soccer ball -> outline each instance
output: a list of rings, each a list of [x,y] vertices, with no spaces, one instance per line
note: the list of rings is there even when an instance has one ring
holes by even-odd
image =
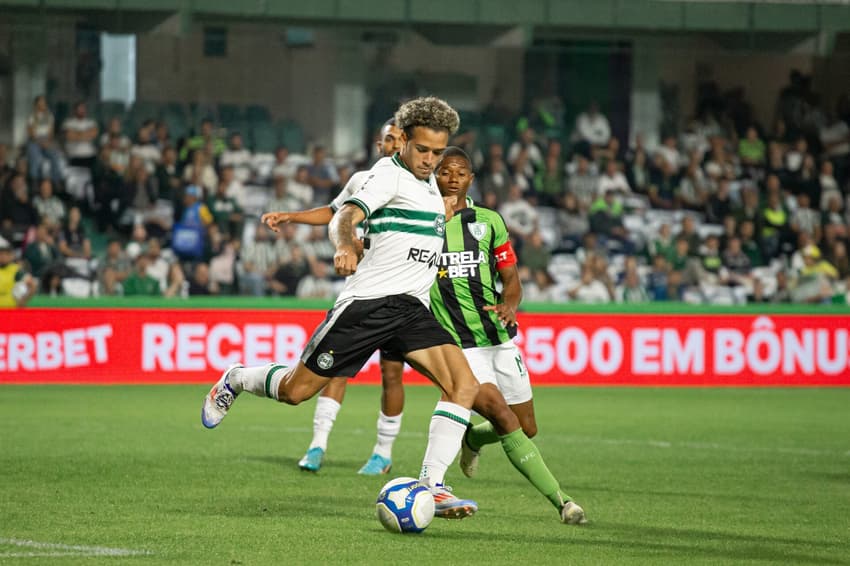
[[[435,509],[435,501],[428,487],[421,483],[416,479],[408,477],[400,477],[390,481],[381,488],[376,503],[377,516],[382,525],[390,532],[399,533],[420,533],[429,525],[434,517]]]

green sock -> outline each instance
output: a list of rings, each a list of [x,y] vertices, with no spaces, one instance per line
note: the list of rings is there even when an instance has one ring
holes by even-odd
[[[500,437],[501,443],[505,453],[515,468],[542,494],[559,510],[565,502],[571,500],[569,496],[562,492],[558,482],[546,465],[535,444],[525,434],[521,428],[511,433]]]
[[[468,429],[467,433],[466,440],[472,449],[477,451],[487,444],[493,444],[499,442],[500,438],[493,426],[489,421],[484,421]]]

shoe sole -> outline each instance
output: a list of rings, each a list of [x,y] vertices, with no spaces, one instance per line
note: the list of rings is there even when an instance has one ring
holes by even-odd
[[[472,516],[477,510],[477,508],[470,505],[460,505],[449,508],[435,511],[435,517],[443,518],[444,519],[457,520]]]

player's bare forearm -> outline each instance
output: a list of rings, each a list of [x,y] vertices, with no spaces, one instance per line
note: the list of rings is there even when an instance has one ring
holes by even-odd
[[[494,305],[489,305],[484,307],[485,310],[496,312],[499,319],[505,326],[512,326],[517,324],[516,318],[517,310],[522,298],[522,288],[516,264],[498,270],[503,283],[502,302]]]
[[[283,211],[266,213],[261,217],[261,221],[274,231],[279,231],[278,225],[286,223],[293,223],[313,225],[327,225],[333,217],[333,212],[329,205],[308,210],[295,212]]]
[[[365,215],[359,207],[350,204],[346,204],[335,214],[329,225],[329,237],[336,248],[336,252],[334,256],[334,264],[337,274],[345,276],[350,275],[355,271],[359,258],[359,254],[357,250],[355,229],[358,223],[365,219]]]

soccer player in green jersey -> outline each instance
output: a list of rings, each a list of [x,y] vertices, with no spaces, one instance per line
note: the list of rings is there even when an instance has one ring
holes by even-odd
[[[517,261],[503,220],[497,212],[473,204],[466,194],[473,179],[469,157],[460,148],[448,147],[437,170],[437,183],[443,197],[456,197],[455,214],[446,224],[445,239],[435,282],[430,291],[432,312],[461,348],[475,376],[481,384],[473,409],[489,420],[467,429],[462,445],[460,465],[465,476],[472,477],[477,471],[480,448],[487,444],[500,442],[506,455],[517,470],[558,509],[562,521],[569,524],[586,523],[584,511],[564,493],[531,439],[537,431],[529,376],[518,349],[512,340],[517,330],[516,312],[521,300],[522,290],[516,265]],[[502,293],[496,290],[496,279],[502,280]]]

